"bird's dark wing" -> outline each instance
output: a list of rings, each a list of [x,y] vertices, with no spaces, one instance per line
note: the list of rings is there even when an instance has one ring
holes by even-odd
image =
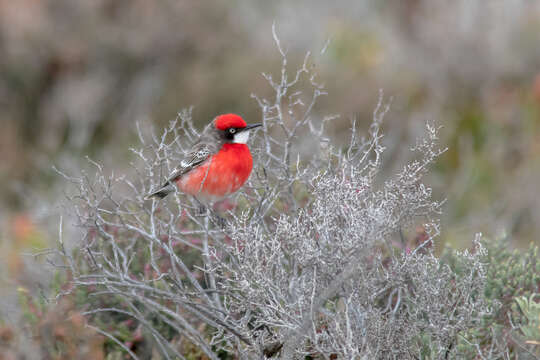
[[[182,161],[178,167],[170,174],[167,180],[163,186],[175,181],[182,176],[199,165],[207,159],[208,159],[211,154],[217,151],[213,148],[215,144],[211,144],[200,142],[193,146],[192,150],[187,154],[186,159]]]
[[[162,186],[145,197],[148,199],[154,197],[164,198],[168,194],[175,191],[174,182],[184,175],[198,166],[219,150],[222,145],[222,141],[215,133],[213,123],[210,123],[204,130],[199,140],[195,143],[190,151],[185,158],[180,164],[169,176]]]
[[[198,166],[206,160],[217,151],[218,144],[201,141],[194,145],[191,150],[177,168],[173,171],[162,185],[161,187],[147,195],[145,199],[149,199],[153,197],[163,198],[170,193],[174,192],[176,188],[174,182],[182,176]]]

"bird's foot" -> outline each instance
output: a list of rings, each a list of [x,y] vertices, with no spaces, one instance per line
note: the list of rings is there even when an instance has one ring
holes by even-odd
[[[198,215],[201,216],[207,215],[207,207],[205,205],[201,204],[199,204]]]
[[[223,229],[226,228],[227,224],[227,220],[223,217],[220,216],[216,214],[214,216],[214,223],[218,226]]]

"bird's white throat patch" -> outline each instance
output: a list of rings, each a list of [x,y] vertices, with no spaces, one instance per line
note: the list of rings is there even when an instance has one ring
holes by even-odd
[[[249,130],[245,131],[243,131],[236,134],[234,137],[233,143],[246,144],[249,138]]]

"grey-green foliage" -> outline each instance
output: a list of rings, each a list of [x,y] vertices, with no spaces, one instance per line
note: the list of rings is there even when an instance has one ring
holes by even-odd
[[[481,242],[487,251],[482,261],[485,265],[486,273],[484,292],[485,301],[490,310],[475,327],[461,335],[458,347],[461,352],[470,358],[480,355],[489,359],[529,358],[533,359],[540,354],[540,349],[537,344],[527,343],[527,336],[523,336],[535,321],[530,319],[534,305],[534,294],[540,292],[540,262],[538,258],[538,247],[532,244],[527,250],[510,249],[508,243],[502,240],[496,241],[485,239]],[[459,277],[465,272],[456,262],[455,254],[447,249],[442,256],[442,260],[450,265]],[[532,309],[527,313],[525,309]]]
[[[535,345],[540,345],[540,294],[534,294],[527,298],[526,296],[516,297],[515,300],[519,307],[519,309],[526,320],[519,326],[519,329],[523,335],[525,343],[529,343]]]

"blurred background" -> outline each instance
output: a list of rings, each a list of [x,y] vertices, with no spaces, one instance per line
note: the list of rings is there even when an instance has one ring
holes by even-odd
[[[540,2],[519,0],[405,0],[390,2],[371,0],[330,2],[326,1],[289,1],[255,2],[243,0],[209,2],[122,0],[0,0],[0,207],[0,289],[4,298],[0,313],[5,322],[16,321],[16,286],[21,292],[42,287],[52,275],[39,270],[24,253],[52,245],[56,239],[62,194],[67,183],[52,170],[53,165],[74,173],[86,166],[85,155],[119,173],[129,173],[130,147],[138,145],[135,123],[139,121],[161,126],[167,124],[180,110],[193,106],[193,118],[200,127],[221,112],[237,112],[253,123],[262,116],[250,94],[272,95],[260,72],[279,73],[281,59],[272,39],[271,29],[273,21],[292,64],[299,64],[308,50],[329,94],[317,104],[317,115],[342,114],[330,132],[336,141],[345,141],[353,116],[367,128],[381,88],[393,101],[385,123],[388,171],[393,171],[406,160],[404,148],[414,143],[428,121],[442,126],[441,145],[449,147],[428,179],[438,198],[447,198],[440,242],[456,247],[468,247],[476,232],[508,241],[508,246],[523,247],[538,240],[540,213]]]

